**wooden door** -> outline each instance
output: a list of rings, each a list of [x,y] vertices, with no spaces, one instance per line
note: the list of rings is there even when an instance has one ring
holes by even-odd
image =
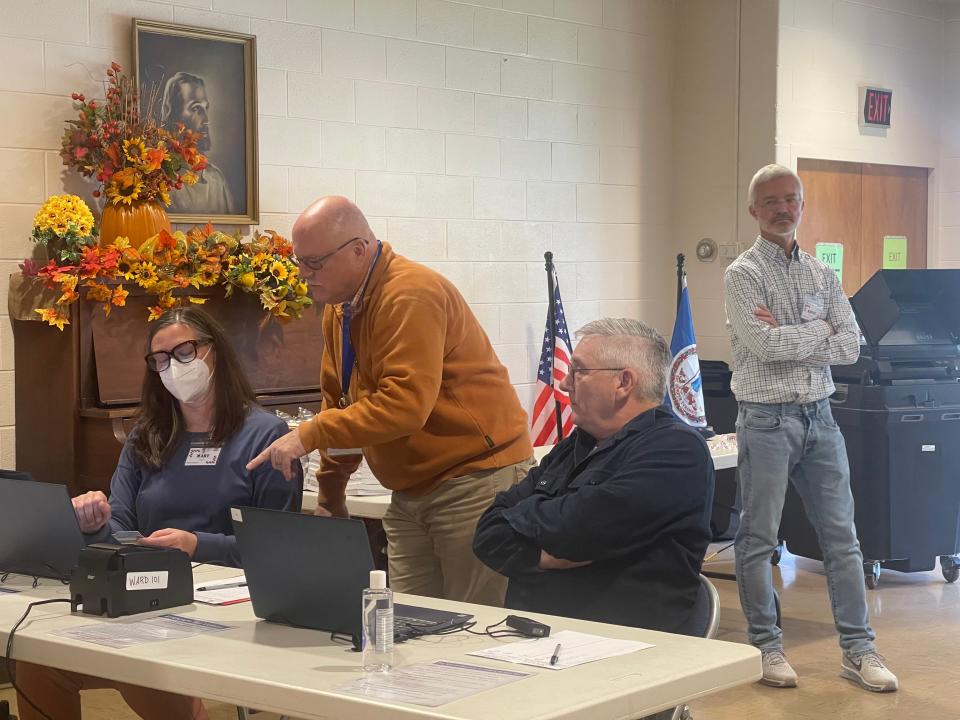
[[[878,270],[882,269],[884,236],[905,236],[907,240],[907,268],[927,268],[927,204],[928,170],[924,168],[864,164],[862,175],[863,188],[862,221],[861,284],[867,281]]]
[[[813,254],[817,243],[840,243],[844,244],[843,286],[847,295],[852,295],[881,267],[885,236],[905,236],[907,240],[907,268],[927,268],[927,205],[928,169],[924,168],[806,159],[799,159],[798,172],[804,184],[805,202],[804,216],[797,235],[801,248]]]
[[[815,246],[819,243],[839,243],[844,245],[843,272],[843,287],[848,296],[856,292],[870,276],[861,278],[861,206],[862,186],[861,165],[857,163],[842,163],[820,160],[800,160],[798,173],[804,185],[804,214],[797,235],[801,248],[811,254],[816,255]]]

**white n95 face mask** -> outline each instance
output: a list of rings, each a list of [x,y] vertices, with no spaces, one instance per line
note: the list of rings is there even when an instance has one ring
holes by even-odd
[[[206,354],[202,357],[198,356],[191,361],[185,364],[172,357],[169,366],[159,373],[162,383],[173,396],[182,402],[189,403],[195,402],[205,395],[210,386],[212,374],[205,360]]]

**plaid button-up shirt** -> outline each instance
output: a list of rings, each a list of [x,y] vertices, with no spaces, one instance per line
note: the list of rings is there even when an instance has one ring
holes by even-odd
[[[830,364],[852,364],[859,357],[859,337],[851,306],[834,271],[795,245],[790,258],[775,244],[759,236],[754,245],[729,265],[724,277],[728,326],[730,330],[734,369],[731,386],[738,401],[799,404],[817,401],[830,396],[835,389],[830,369]],[[754,311],[761,305],[767,307],[780,325],[775,328],[755,318]],[[802,317],[806,305],[809,320]]]

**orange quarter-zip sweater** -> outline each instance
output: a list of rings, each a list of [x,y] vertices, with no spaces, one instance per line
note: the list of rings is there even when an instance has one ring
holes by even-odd
[[[451,478],[521,462],[533,455],[526,415],[503,367],[482,327],[455,286],[439,273],[394,253],[385,242],[350,322],[350,336],[356,355],[348,395],[351,402],[345,409],[337,406],[342,393],[341,375],[343,306],[326,306],[323,313],[324,351],[321,368],[322,410],[312,421],[301,424],[298,432],[306,450],[321,449],[322,462],[318,477],[322,502],[341,502],[347,481],[360,462],[360,455],[328,455],[327,449],[361,448],[373,473],[385,487],[417,496],[427,494]]]

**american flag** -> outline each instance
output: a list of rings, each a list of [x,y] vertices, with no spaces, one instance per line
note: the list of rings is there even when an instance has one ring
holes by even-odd
[[[559,384],[567,375],[572,354],[572,348],[562,305],[558,283],[554,283],[554,314],[556,333],[550,326],[549,312],[546,324],[537,378],[537,395],[531,415],[531,435],[534,446],[552,445],[558,442],[556,414],[556,403],[562,408],[561,419],[563,426],[563,436],[566,437],[574,429],[568,395],[559,389]],[[551,372],[553,379],[551,384]]]

